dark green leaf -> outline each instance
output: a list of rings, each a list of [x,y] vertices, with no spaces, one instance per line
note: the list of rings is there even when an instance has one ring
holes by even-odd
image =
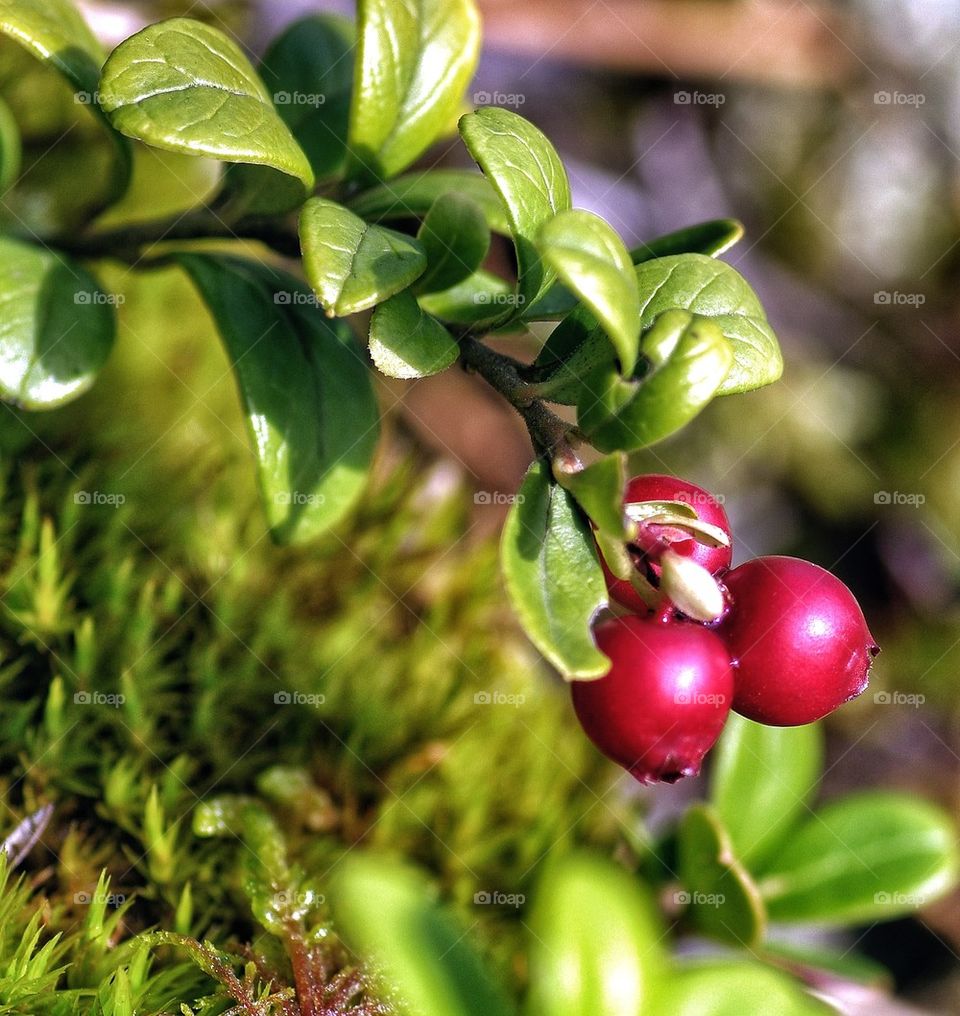
[[[502,315],[504,306],[515,306],[515,293],[513,287],[499,277],[482,269],[450,289],[442,292],[423,295],[420,299],[421,306],[435,317],[452,324],[478,326],[481,322],[490,321]]]
[[[628,377],[633,374],[637,360],[640,329],[640,304],[635,275],[628,252],[619,236],[607,222],[590,212],[577,209],[560,212],[546,222],[540,231],[538,247],[543,260],[554,269],[560,279],[598,320],[608,336],[620,361],[621,373]]]
[[[455,362],[459,354],[459,347],[448,331],[434,318],[421,309],[416,299],[408,290],[392,297],[377,307],[372,316],[369,337],[369,350],[374,363],[381,372],[390,377],[406,379],[423,377],[439,373]]]
[[[772,920],[840,924],[886,920],[925,906],[956,885],[958,873],[957,830],[948,816],[937,807],[916,798],[885,792],[870,792],[839,800],[824,807],[794,832],[764,871],[759,885]]]
[[[430,885],[415,871],[388,860],[355,852],[346,858],[334,873],[331,893],[336,921],[350,944],[384,971],[412,1016],[506,1016],[514,1010],[489,977],[469,942],[466,931],[435,903]]]
[[[633,263],[637,264],[663,257],[691,253],[717,257],[735,245],[743,237],[744,229],[741,223],[732,219],[713,220],[687,227],[642,244],[630,252]]]
[[[302,197],[313,188],[314,177],[308,160],[272,104],[270,94],[237,44],[218,29],[192,19],[174,18],[149,26],[119,45],[105,63],[100,88],[100,104],[117,130],[151,145],[186,154],[207,156],[223,161],[266,167],[291,177],[298,185],[291,190]],[[289,204],[290,184],[286,185],[283,203]],[[260,186],[263,173],[251,176]]]
[[[363,191],[348,203],[349,208],[363,218],[373,221],[416,218],[424,216],[440,196],[449,193],[456,193],[473,200],[482,208],[488,225],[495,232],[509,234],[510,226],[500,197],[486,178],[477,172],[453,169],[436,169],[423,172],[412,172],[395,178],[387,182]]]
[[[707,934],[739,946],[754,947],[762,941],[766,930],[766,917],[762,899],[757,887],[734,854],[730,838],[713,809],[704,805],[695,805],[688,810],[679,828],[679,855],[680,875],[685,891],[677,900],[689,906],[692,918],[698,927]]]
[[[18,127],[8,106],[0,99],[0,192],[6,191],[13,183],[19,174],[21,161],[21,145]]]
[[[263,265],[215,255],[181,254],[178,259],[200,290],[218,326],[236,375],[250,436],[258,462],[258,480],[271,531],[278,542],[309,540],[331,528],[351,509],[362,492],[378,435],[378,411],[368,372],[346,324],[328,321],[314,304],[314,296],[296,279]]]
[[[815,724],[796,727],[773,727],[753,722],[731,713],[714,754],[711,788],[711,799],[727,829],[738,857],[750,870],[760,870],[765,860],[781,845],[808,810],[821,775],[823,751],[821,728]]]
[[[482,209],[471,199],[455,193],[449,193],[439,196],[428,212],[417,235],[427,257],[427,269],[415,285],[418,292],[427,293],[445,291],[473,275],[481,266],[489,249],[491,236]]]
[[[712,320],[678,310],[664,312],[642,338],[641,350],[651,370],[639,381],[622,380],[612,365],[599,368],[584,381],[578,403],[578,423],[591,442],[601,451],[634,450],[662,440],[684,426],[708,404],[717,392],[733,360],[732,347]]]
[[[529,1011],[537,1016],[619,1016],[657,1012],[665,959],[661,942],[664,935],[652,903],[639,881],[610,861],[574,854],[551,866],[539,884],[531,920]]]
[[[399,4],[392,0],[358,0],[358,50],[353,101],[349,127],[349,145],[359,176],[390,178],[409,165],[451,125],[476,66],[480,41],[479,13],[470,0],[418,0]]]
[[[325,199],[312,198],[303,207],[300,218],[300,233],[305,272],[322,305],[330,316],[342,317],[374,306],[408,286],[422,274],[426,265],[426,258],[419,244],[405,235],[384,227],[369,224],[339,204]]]
[[[542,653],[567,678],[597,678],[608,672],[610,662],[594,645],[590,631],[591,620],[608,599],[591,529],[568,493],[553,481],[548,465],[539,459],[531,467],[505,523],[501,545],[501,560],[509,596],[527,634]]]
[[[115,333],[114,311],[110,298],[100,290],[94,278],[79,266],[49,250],[8,238],[0,238],[0,398],[31,410],[50,409],[70,401],[89,389],[112,349]]]
[[[559,463],[554,463],[554,473],[559,483],[572,493],[577,502],[599,530],[614,539],[626,541],[632,537],[631,528],[625,515],[623,501],[626,479],[626,457],[622,454],[615,454],[603,458],[578,471],[566,472]]]
[[[542,263],[536,245],[540,230],[548,219],[571,206],[570,187],[566,173],[554,148],[539,130],[521,116],[502,108],[483,108],[460,119],[460,131],[466,146],[502,199],[516,247],[518,266],[517,313],[540,298],[553,282],[556,273]],[[512,309],[508,317],[516,316]]]
[[[328,178],[341,171],[345,163],[348,122],[353,83],[353,52],[355,41],[355,27],[348,19],[332,14],[317,14],[296,21],[271,43],[263,58],[259,71],[277,110],[306,155],[317,178]]]
[[[670,980],[670,989],[665,993],[660,1012],[674,1016],[809,1016],[830,1016],[835,1010],[806,994],[798,983],[786,976],[761,964],[739,961],[709,961],[681,966]]]

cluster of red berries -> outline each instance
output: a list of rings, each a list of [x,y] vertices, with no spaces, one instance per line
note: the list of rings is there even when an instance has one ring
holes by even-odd
[[[729,571],[732,553],[729,522],[721,504],[703,488],[671,476],[649,475],[634,478],[626,487],[626,507],[656,501],[691,505],[700,521],[726,535],[726,542],[700,542],[696,530],[656,521],[656,514],[639,523],[637,541],[629,546],[636,573],[633,580],[616,578],[604,564],[610,596],[634,613],[601,621],[594,630],[598,648],[613,661],[609,673],[598,681],[573,681],[573,704],[584,730],[599,749],[643,782],[670,781],[699,773],[704,754],[714,747],[731,709],[753,720],[778,727],[812,723],[861,693],[867,685],[870,662],[878,650],[853,593],[831,573],[807,561],[781,556],[759,557]],[[639,592],[658,588],[665,552],[695,561],[713,576],[724,597],[721,614],[708,623],[691,619],[660,593],[660,604]]]

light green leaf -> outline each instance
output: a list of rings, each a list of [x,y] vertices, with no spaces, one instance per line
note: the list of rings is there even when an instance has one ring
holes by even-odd
[[[539,884],[530,924],[530,987],[527,1010],[533,1016],[623,1016],[657,1011],[666,958],[661,943],[664,933],[652,902],[639,881],[612,862],[577,853],[549,866]]]
[[[560,279],[598,320],[609,338],[619,358],[621,373],[628,377],[633,374],[637,362],[640,328],[640,304],[635,275],[629,255],[620,237],[607,222],[590,212],[577,209],[560,212],[544,224],[539,234],[538,248],[544,261],[554,269]]]
[[[456,193],[473,200],[483,209],[486,220],[491,230],[506,235],[510,233],[510,226],[500,197],[486,178],[475,171],[452,169],[434,169],[429,171],[408,173],[363,191],[347,203],[348,207],[358,215],[370,221],[417,218],[424,216],[440,196],[450,193]]]
[[[821,776],[823,760],[822,730],[817,724],[794,727],[770,727],[731,713],[715,751],[711,785],[711,799],[727,829],[737,856],[750,870],[761,870],[763,864],[782,843],[807,812]]]
[[[580,514],[570,494],[553,481],[548,465],[539,459],[533,463],[506,520],[501,540],[501,562],[510,599],[528,636],[548,660],[567,678],[595,678],[603,676],[611,666],[609,660],[597,649],[591,637],[590,624],[595,614],[607,601],[606,589],[589,523]]]
[[[626,456],[618,453],[603,458],[577,471],[566,471],[561,462],[553,463],[554,474],[558,482],[573,495],[588,517],[600,531],[614,539],[624,542],[628,541],[635,531],[626,518],[623,501],[626,482]]]
[[[304,195],[313,188],[314,176],[306,156],[275,109],[269,92],[238,45],[220,30],[189,18],[174,18],[149,26],[120,44],[107,59],[100,85],[100,104],[117,130],[153,146],[186,154],[208,156],[222,161],[265,167],[293,178],[297,185],[284,187],[284,204],[288,204],[290,193]],[[256,181],[257,190],[262,186],[262,173],[242,178]]]
[[[112,302],[89,273],[65,258],[43,249],[10,238],[0,239],[0,398],[29,410],[51,409],[70,401],[90,389],[107,358],[114,342],[115,324]]]
[[[420,874],[394,861],[357,853],[348,856],[334,872],[331,893],[335,918],[349,943],[363,956],[382,968],[412,1016],[507,1016],[515,1011],[486,972],[469,942],[468,933],[435,903],[432,889]]]
[[[352,21],[334,14],[317,14],[296,21],[270,44],[259,68],[260,75],[272,97],[278,113],[302,148],[317,178],[331,177],[343,170],[346,154],[346,141],[354,71],[353,53],[356,33]]]
[[[404,379],[424,377],[438,373],[453,364],[459,355],[459,346],[442,324],[421,309],[412,293],[405,291],[394,296],[377,307],[372,316],[369,337],[369,350],[375,366],[387,376]]]
[[[478,327],[482,322],[491,321],[502,315],[504,306],[515,306],[516,296],[513,287],[501,278],[482,269],[447,291],[420,296],[420,305],[434,316],[447,323]]]
[[[837,800],[823,808],[796,830],[772,859],[759,883],[771,920],[839,924],[887,920],[927,905],[956,885],[958,876],[957,829],[942,810],[914,797],[884,792],[870,792]]]
[[[439,196],[429,210],[417,235],[427,257],[427,268],[416,284],[417,291],[423,293],[438,292],[448,290],[476,272],[484,261],[490,246],[490,232],[481,208],[468,197],[453,192]]]
[[[358,0],[358,48],[353,101],[349,126],[349,145],[359,175],[388,178],[406,168],[434,142],[452,122],[476,66],[480,42],[479,14],[470,0]]]
[[[734,855],[729,836],[713,809],[705,805],[694,805],[686,813],[678,831],[680,876],[685,890],[678,901],[687,905],[694,923],[705,933],[738,946],[755,947],[762,941],[766,931],[766,916],[760,893],[744,867]]]
[[[325,199],[312,198],[303,207],[300,218],[300,235],[306,275],[328,315],[342,317],[374,306],[408,286],[422,274],[426,265],[426,258],[419,243],[404,235],[384,227],[369,224],[339,204]]]
[[[744,227],[738,220],[728,219],[718,219],[686,227],[643,244],[631,250],[630,255],[634,265],[662,257],[692,253],[716,257],[733,247],[744,235]]]
[[[554,148],[542,133],[523,117],[503,108],[482,108],[461,118],[460,131],[466,146],[502,199],[510,225],[517,253],[518,269],[517,306],[506,316],[513,317],[540,298],[554,281],[555,271],[542,263],[537,247],[539,233],[545,222],[558,213],[571,207],[570,185],[565,170]]]
[[[367,368],[345,323],[327,321],[314,303],[313,295],[298,280],[264,265],[216,255],[181,254],[176,257],[197,286],[214,317],[235,372],[250,437],[257,459],[259,487],[273,537],[281,542],[297,542],[316,537],[335,525],[354,505],[363,491],[377,437],[379,415]]]
[[[21,162],[21,142],[18,126],[7,104],[0,100],[0,193],[6,191],[13,183],[19,174]]]
[[[680,967],[669,980],[670,988],[664,994],[660,1011],[671,1016],[754,1016],[829,1016],[836,1011],[805,993],[800,984],[783,974],[759,963],[736,961],[710,961],[691,963]]]

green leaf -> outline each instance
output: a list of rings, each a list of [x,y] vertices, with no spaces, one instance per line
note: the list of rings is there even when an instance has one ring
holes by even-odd
[[[100,104],[118,131],[156,147],[191,155],[201,155],[227,162],[261,166],[293,178],[283,189],[281,204],[289,204],[291,194],[303,196],[311,190],[315,180],[306,156],[272,104],[270,94],[237,44],[216,28],[188,18],[174,18],[149,26],[120,44],[107,59],[100,84]],[[262,189],[263,173],[237,177]]]
[[[95,279],[78,265],[49,250],[8,238],[0,238],[0,397],[28,410],[54,409],[84,393],[91,387],[112,349],[115,333],[114,311],[109,297],[101,291]]]
[[[397,219],[422,218],[441,195],[455,193],[471,199],[483,209],[488,226],[495,232],[509,235],[510,226],[500,197],[486,178],[475,171],[451,169],[435,169],[430,171],[409,173],[363,191],[347,203],[349,208],[358,215],[372,221],[385,221]]]
[[[342,317],[371,307],[406,288],[422,274],[426,265],[426,258],[418,242],[388,228],[369,224],[339,204],[325,199],[312,198],[303,206],[299,225],[305,272],[322,305],[330,316]]]
[[[448,290],[420,296],[420,304],[424,309],[439,319],[452,324],[479,326],[481,322],[490,321],[502,315],[504,306],[515,306],[515,294],[512,286],[497,276],[482,269]]]
[[[707,405],[717,392],[731,366],[733,355],[730,345],[717,325],[709,319],[678,310],[664,312],[642,338],[641,350],[651,370],[639,381],[621,379],[613,365],[601,366],[583,382],[578,402],[578,422],[581,429],[598,450],[608,452],[619,450],[631,451],[660,441],[683,427]]]
[[[502,199],[516,247],[518,266],[517,306],[507,316],[512,317],[541,297],[554,281],[555,271],[542,263],[537,247],[539,233],[546,221],[571,206],[570,185],[564,168],[554,148],[542,133],[522,116],[501,108],[482,108],[461,118],[460,131],[466,146]]]
[[[760,893],[744,867],[735,856],[729,836],[714,810],[707,805],[694,805],[687,812],[679,827],[679,869],[685,891],[677,900],[689,906],[692,919],[699,929],[712,936],[739,946],[754,948],[762,941],[766,930],[766,915]]]
[[[956,885],[958,874],[957,830],[948,816],[937,807],[916,798],[885,792],[870,792],[842,799],[826,806],[794,832],[763,873],[760,886],[771,920],[841,924],[886,920],[925,906]]]
[[[378,857],[356,853],[345,858],[333,874],[331,893],[334,915],[348,942],[383,970],[412,1016],[505,1016],[514,1010],[486,973],[464,930],[434,902],[434,894],[422,875],[403,865]]]
[[[408,290],[394,296],[376,308],[372,317],[369,336],[369,350],[375,366],[387,376],[405,379],[424,377],[438,373],[453,364],[459,356],[459,346],[443,325],[421,309],[416,299]]]
[[[355,504],[363,490],[377,438],[378,411],[367,368],[345,323],[327,321],[314,305],[314,296],[297,280],[264,265],[216,255],[180,254],[177,259],[197,286],[218,326],[238,383],[249,435],[258,462],[258,481],[272,535],[280,542],[296,542],[316,537],[335,525]]]
[[[612,862],[577,853],[549,866],[539,884],[530,924],[530,988],[527,1010],[536,1016],[621,1016],[659,1011],[657,1005],[665,959],[661,942],[664,934],[652,902],[640,882]]]
[[[346,141],[354,75],[353,55],[356,32],[351,20],[332,14],[317,14],[297,20],[270,44],[259,67],[260,76],[272,96],[277,112],[304,151],[317,178],[329,178],[343,170],[346,156]]]
[[[590,212],[576,209],[561,212],[544,224],[539,234],[538,248],[544,261],[554,269],[560,279],[598,320],[608,336],[619,358],[621,373],[628,377],[633,374],[637,362],[640,328],[640,304],[635,275],[628,252],[619,236],[607,222]]]
[[[786,976],[759,963],[719,961],[693,963],[679,967],[670,979],[670,986],[662,1001],[660,1011],[671,1016],[760,1016],[830,1016],[835,1010],[806,994],[798,983]]]
[[[501,545],[501,562],[510,599],[529,637],[548,660],[567,678],[598,678],[608,671],[610,662],[594,645],[589,626],[596,613],[608,600],[591,529],[569,494],[554,482],[546,463],[537,459],[530,468],[504,526]]]
[[[8,106],[0,99],[0,192],[6,191],[14,182],[19,174],[21,161],[21,144],[19,131],[15,120]]]
[[[401,4],[391,0],[358,0],[358,47],[353,100],[349,126],[349,145],[359,175],[388,178],[406,168],[442,134],[454,118],[476,66],[480,42],[480,26],[478,13],[471,0],[410,0]]]
[[[417,292],[427,293],[445,291],[472,275],[479,269],[488,252],[491,237],[482,209],[471,199],[456,193],[449,193],[439,196],[427,213],[417,235],[427,257],[427,269],[417,282]]]
[[[763,864],[782,843],[808,810],[820,778],[823,761],[822,730],[817,724],[794,727],[773,727],[753,722],[731,713],[714,753],[711,787],[711,800],[728,831],[737,856],[750,870],[761,870]]]
[[[716,257],[733,247],[744,235],[744,227],[738,220],[728,219],[718,219],[686,227],[643,244],[631,250],[630,255],[634,265],[663,257],[692,253]]]
[[[578,471],[565,471],[560,463],[554,463],[554,474],[558,482],[573,495],[588,517],[600,531],[615,539],[625,542],[631,539],[633,527],[629,525],[625,514],[623,502],[626,479],[626,457],[619,453],[602,458]]]

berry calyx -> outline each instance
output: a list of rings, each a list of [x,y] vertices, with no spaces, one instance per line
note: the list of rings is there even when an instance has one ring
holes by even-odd
[[[703,758],[719,737],[733,701],[733,674],[729,655],[720,637],[702,626],[682,621],[664,622],[633,616],[605,620],[594,629],[599,649],[612,660],[611,670],[599,680],[572,682],[572,695],[575,711],[586,734],[603,753],[621,765],[642,783],[671,782],[699,773]]]
[[[790,557],[773,556],[754,559],[727,573],[724,579],[731,606],[717,629],[725,642],[736,667],[733,709],[748,718],[768,725],[791,726],[814,722],[860,694],[867,687],[870,664],[878,649],[852,591],[831,573],[809,562]]]

